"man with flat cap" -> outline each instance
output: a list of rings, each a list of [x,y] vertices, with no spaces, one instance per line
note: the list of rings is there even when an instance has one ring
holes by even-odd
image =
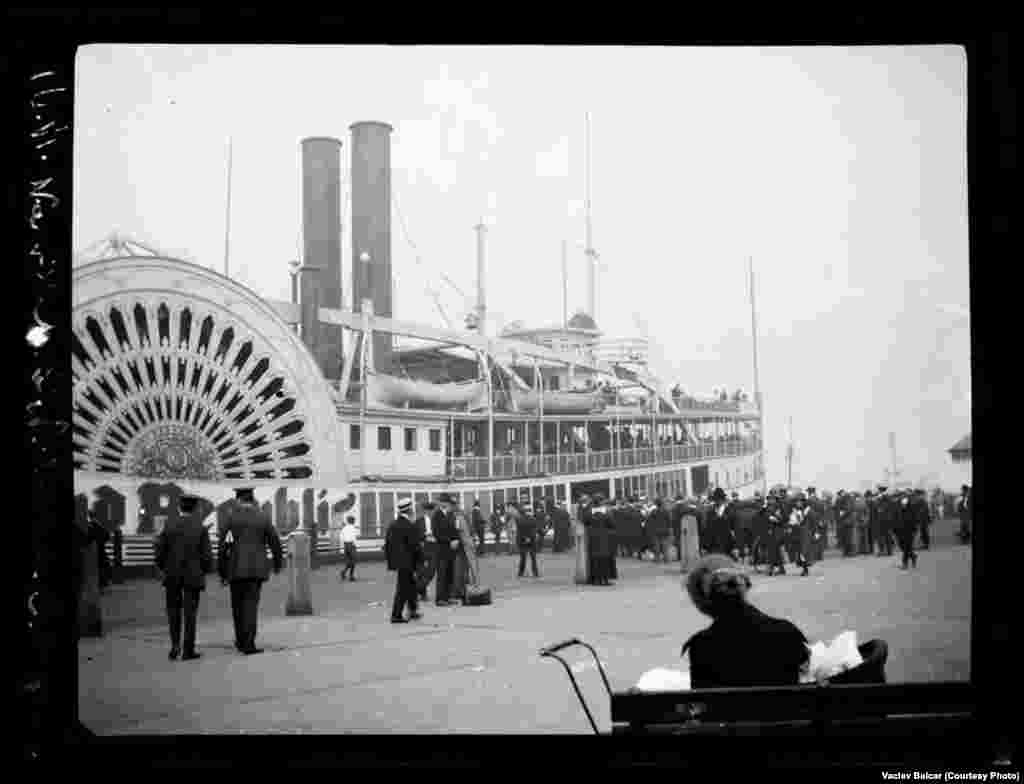
[[[225,561],[220,569],[222,580],[230,585],[236,649],[247,655],[257,654],[263,651],[254,645],[258,626],[258,608],[263,583],[269,578],[271,566],[267,561],[266,551],[269,546],[272,556],[274,573],[279,574],[284,563],[281,540],[268,514],[259,508],[251,488],[236,489],[236,505],[229,514],[220,535],[219,556]]]
[[[385,551],[388,569],[397,572],[395,596],[391,616],[391,623],[407,623],[403,610],[408,606],[410,613],[409,620],[415,620],[422,617],[418,610],[418,594],[416,580],[416,572],[421,562],[423,553],[420,531],[411,519],[413,512],[413,500],[405,497],[398,504],[398,517],[388,528],[385,541]]]
[[[196,650],[196,628],[198,607],[201,593],[205,588],[205,575],[213,570],[212,547],[207,529],[203,526],[198,507],[200,498],[186,494],[179,498],[179,517],[168,523],[158,535],[155,546],[155,562],[162,575],[172,648],[168,657],[175,661],[180,655],[183,661],[197,659],[201,656]],[[182,647],[182,623],[184,619],[184,644]]]

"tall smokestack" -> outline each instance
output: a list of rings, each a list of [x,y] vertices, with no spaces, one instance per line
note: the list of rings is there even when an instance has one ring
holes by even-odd
[[[392,317],[391,226],[391,185],[390,142],[391,126],[383,122],[367,121],[350,125],[352,152],[351,167],[353,310],[361,313],[363,298],[372,300],[375,315]],[[392,369],[392,335],[375,331],[373,350],[375,369],[387,373]]]
[[[300,279],[300,302],[307,307],[324,307],[340,309],[342,304],[341,251],[341,140],[329,137],[309,137],[301,141],[302,156],[303,270]],[[335,380],[341,376],[342,331],[340,326],[319,323],[315,313],[308,313],[303,322],[309,326],[304,332],[304,341],[313,353],[325,377]]]

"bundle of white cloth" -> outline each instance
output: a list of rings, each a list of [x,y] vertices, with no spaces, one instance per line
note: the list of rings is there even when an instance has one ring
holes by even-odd
[[[640,679],[636,686],[637,690],[645,692],[660,692],[687,691],[691,689],[690,673],[662,668],[655,668],[645,673]]]
[[[801,683],[819,682],[825,680],[863,663],[863,658],[858,649],[856,632],[847,630],[841,633],[829,643],[817,642],[809,646],[810,658],[801,675]]]

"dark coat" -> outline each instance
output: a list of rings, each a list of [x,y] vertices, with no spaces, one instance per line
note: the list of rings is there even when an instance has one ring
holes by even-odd
[[[751,522],[751,529],[753,540],[759,542],[763,545],[767,545],[772,529],[772,524],[770,520],[771,510],[769,506],[765,504],[760,507],[756,512]]]
[[[205,589],[205,575],[213,570],[212,548],[208,531],[196,516],[188,516],[172,522],[163,529],[157,538],[155,546],[155,563],[164,575],[163,585],[167,586],[176,583],[182,583],[187,587],[201,590]]]
[[[931,512],[927,499],[919,495],[912,499],[911,504],[914,511],[915,522],[922,527],[930,525],[932,521]]]
[[[606,558],[610,556],[611,552],[609,520],[609,516],[602,506],[601,511],[592,511],[584,522],[587,527],[588,538],[590,547],[589,554],[591,558]]]
[[[482,513],[479,507],[474,507],[472,510],[472,514],[471,518],[473,530],[479,533],[485,531],[486,524]]]
[[[517,547],[524,547],[532,546],[537,540],[539,523],[536,516],[531,514],[523,514],[518,518],[517,525]]]
[[[438,546],[439,557],[446,558],[453,558],[459,549],[451,547],[451,542],[455,541],[461,549],[461,539],[454,514],[447,514],[441,509],[437,509],[431,519],[432,531]]]
[[[671,508],[670,515],[670,523],[673,536],[678,539],[681,533],[683,510],[684,506],[680,503],[674,503]]]
[[[972,493],[965,495],[961,495],[957,502],[957,513],[963,525],[969,525],[972,520],[973,514],[973,498]]]
[[[671,532],[671,521],[669,515],[663,507],[656,507],[650,514],[648,518],[647,527],[648,538],[662,538],[668,536]]]
[[[731,553],[735,546],[735,515],[730,505],[728,503],[720,515],[716,506],[708,507],[706,514],[705,529],[707,533],[707,543],[704,548],[710,552],[723,553],[727,554]]]
[[[280,538],[267,513],[252,505],[242,504],[230,512],[220,535],[219,549],[221,554],[227,554],[227,562],[222,570],[222,576],[231,581],[249,579],[267,580],[269,576],[271,567],[266,555],[267,547],[271,550],[274,572],[281,571],[283,564],[283,552]],[[228,533],[233,539],[229,548],[225,543]]]
[[[709,627],[693,635],[683,647],[682,655],[689,651],[691,684],[694,689],[715,688],[798,685],[801,668],[809,658],[806,639],[803,633],[790,621],[770,617],[751,605],[745,603],[742,608],[727,616],[716,619]]]
[[[399,516],[387,529],[385,541],[385,553],[389,570],[416,570],[419,566],[423,559],[423,548],[419,530],[407,517]]]

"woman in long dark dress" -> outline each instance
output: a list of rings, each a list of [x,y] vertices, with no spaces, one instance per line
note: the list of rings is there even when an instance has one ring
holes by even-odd
[[[585,524],[587,528],[589,549],[588,554],[588,582],[593,585],[609,585],[608,559],[609,541],[609,530],[606,525],[607,510],[603,504],[603,499],[595,498],[594,506],[589,510]]]

